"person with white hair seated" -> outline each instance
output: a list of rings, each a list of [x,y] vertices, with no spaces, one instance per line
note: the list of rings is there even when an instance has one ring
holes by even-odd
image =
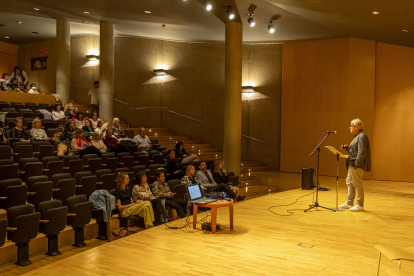
[[[363,122],[359,119],[355,119],[351,121],[350,132],[355,135],[351,143],[348,145],[342,144],[341,149],[348,152],[349,156],[346,162],[348,171],[348,175],[346,179],[346,183],[348,187],[348,201],[338,207],[345,209],[350,209],[350,211],[364,211],[364,196],[363,183],[362,181],[364,173],[371,171],[371,160],[369,139],[363,130]],[[357,203],[354,207],[355,191],[356,191],[358,195]]]
[[[117,137],[118,138],[125,138],[126,136],[124,131],[120,124],[120,119],[115,117],[113,120],[113,124],[112,129],[113,135]]]
[[[139,134],[134,137],[132,141],[132,142],[136,143],[138,147],[138,151],[146,152],[148,155],[148,153],[151,149],[151,141],[150,139],[146,134],[145,128],[141,127],[139,130]]]

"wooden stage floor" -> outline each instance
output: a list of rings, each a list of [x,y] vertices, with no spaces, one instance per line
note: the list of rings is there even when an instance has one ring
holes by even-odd
[[[414,215],[413,211],[414,183],[375,181],[365,181],[365,204],[366,212],[352,213],[348,210],[343,212],[335,212],[319,209],[304,213],[303,209],[312,203],[312,192],[295,189],[255,198],[236,204],[234,208],[234,230],[229,230],[228,208],[218,209],[218,223],[224,227],[214,235],[209,232],[186,233],[180,230],[167,230],[162,226],[143,231],[120,240],[102,245],[34,270],[23,275],[213,275],[376,275],[378,253],[374,246],[390,244],[407,247],[414,245]],[[335,207],[335,189],[319,193],[319,202],[321,206]],[[301,174],[278,173],[280,178],[296,185],[300,185]],[[293,203],[299,197],[305,195],[294,205],[272,208],[274,212],[285,215],[287,209],[294,209],[292,216],[279,216],[268,211],[269,206]],[[398,267],[396,263],[392,263],[383,256],[380,275],[386,275],[385,269]],[[345,202],[347,193],[344,179],[340,179],[339,204]],[[331,177],[321,177],[322,187],[335,188],[336,179]],[[403,261],[402,269],[414,270],[414,265]],[[184,218],[169,224],[173,226],[183,226]],[[202,218],[206,213],[200,213],[198,219]]]

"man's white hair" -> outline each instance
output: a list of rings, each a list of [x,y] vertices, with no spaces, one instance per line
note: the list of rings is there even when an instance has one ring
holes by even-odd
[[[363,124],[362,119],[361,121],[358,117],[357,119],[355,119],[351,121],[351,125],[355,125],[359,126],[359,129],[363,129]]]

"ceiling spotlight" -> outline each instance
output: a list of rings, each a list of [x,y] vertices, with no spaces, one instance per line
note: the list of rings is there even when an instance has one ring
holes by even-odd
[[[248,22],[250,26],[250,27],[254,27],[255,25],[255,23],[253,17],[253,13],[250,13],[249,15]]]
[[[34,10],[39,11],[41,9],[37,8],[34,8]]]
[[[85,11],[84,14],[90,14],[90,13]]]
[[[4,37],[7,39],[10,37],[6,36]]]
[[[150,14],[152,12],[150,11],[145,11],[145,13]]]
[[[21,24],[23,22],[19,21],[15,21],[16,23]]]
[[[212,10],[212,5],[210,0],[204,0],[204,4],[206,8],[207,12],[208,11]]]
[[[270,33],[274,33],[275,31],[275,29],[274,24],[272,20],[271,19],[268,25],[268,29]]]
[[[402,32],[404,32],[408,33],[408,30],[402,30]]]
[[[255,93],[256,91],[253,86],[242,86],[242,93]]]
[[[233,11],[232,12],[232,8],[233,7],[229,6],[228,5],[227,10],[226,12],[230,20],[234,19],[235,15]]]
[[[378,15],[380,13],[378,11],[374,11],[372,12],[374,15]]]

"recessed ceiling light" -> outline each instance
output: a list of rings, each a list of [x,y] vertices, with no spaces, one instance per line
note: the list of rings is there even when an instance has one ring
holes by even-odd
[[[31,32],[34,34],[40,34],[37,32]]]
[[[402,32],[404,32],[408,33],[408,30],[402,30]]]
[[[152,12],[150,11],[146,11],[144,12],[150,14]]]
[[[34,8],[34,10],[39,11],[41,9],[37,8]]]
[[[4,37],[7,39],[10,37],[6,36]]]
[[[374,11],[372,12],[374,15],[378,15],[380,13],[378,11]]]
[[[15,21],[16,23],[21,24],[23,22],[19,21]]]
[[[90,13],[85,11],[84,14],[90,14]]]

